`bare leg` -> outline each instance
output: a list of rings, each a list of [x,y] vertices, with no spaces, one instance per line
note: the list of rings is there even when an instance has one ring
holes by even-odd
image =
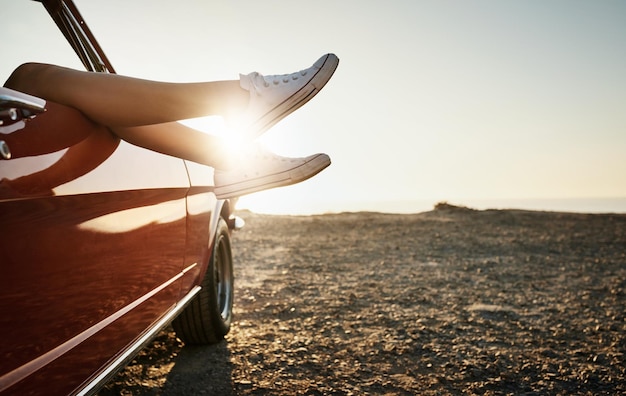
[[[110,127],[130,127],[163,123],[210,115],[220,115],[227,116],[232,113],[241,112],[246,106],[249,100],[249,93],[241,88],[238,80],[194,83],[168,83],[145,80],[111,74],[84,72],[48,64],[28,63],[17,68],[6,83],[7,87],[78,109],[95,122]]]
[[[219,169],[229,169],[235,166],[236,158],[231,155],[223,140],[215,136],[206,134],[177,122],[133,127],[116,127],[111,130],[121,138],[131,143],[151,150],[213,167]]]
[[[4,86],[75,108],[97,123],[108,127],[121,138],[133,144],[155,151],[222,169],[228,169],[234,166],[221,139],[185,126],[174,121],[208,115],[227,115],[241,111],[248,103],[250,93],[240,88],[239,81],[223,81],[179,84],[158,82],[115,75],[78,71],[48,64],[28,63],[15,70]]]
[[[176,123],[175,121],[209,115],[220,115],[228,118],[237,112],[244,121],[243,127],[248,138],[256,137],[312,98],[329,80],[338,64],[338,58],[333,54],[326,54],[306,70],[286,75],[264,76],[254,72],[238,80],[179,84],[151,81],[115,75],[78,71],[52,65],[33,63],[21,65],[11,76],[4,86],[77,109],[95,122],[107,127],[121,138],[133,144],[159,152],[229,171],[215,173],[215,192],[218,198],[227,198],[300,182],[315,175],[330,164],[330,158],[324,154],[317,154],[303,158],[286,158],[267,152],[247,153],[246,164],[238,164],[238,157],[232,158],[222,140]]]
[[[36,195],[53,195],[53,189],[61,185],[86,174],[97,167],[111,155],[119,144],[119,140],[105,130],[102,130],[92,133],[83,140],[71,146],[58,161],[43,170],[11,180],[3,179],[3,183],[21,196]],[[0,195],[4,191],[0,187]]]

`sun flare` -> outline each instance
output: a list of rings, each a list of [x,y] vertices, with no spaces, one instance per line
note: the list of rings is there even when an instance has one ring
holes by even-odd
[[[299,184],[261,192],[241,197],[237,204],[237,208],[250,210],[258,213],[273,214],[307,214],[324,212],[328,210],[315,199],[316,194],[312,191],[309,183]],[[261,147],[282,156],[297,157],[307,154],[311,149],[307,147],[307,139],[299,135],[294,137],[293,130],[303,130],[292,121],[282,123],[276,126],[256,140]],[[200,131],[217,137],[223,140],[225,149],[242,161],[246,159],[245,154],[248,150],[252,150],[256,144],[247,143],[241,135],[230,129],[220,116],[208,116],[180,121],[182,124]]]

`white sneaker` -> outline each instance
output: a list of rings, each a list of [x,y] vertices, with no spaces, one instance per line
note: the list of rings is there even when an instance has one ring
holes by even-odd
[[[240,74],[240,86],[250,92],[250,102],[245,112],[237,122],[236,128],[245,138],[252,139],[256,138],[285,117],[306,103],[317,94],[330,79],[339,64],[339,58],[333,54],[326,54],[319,59],[309,68],[292,74],[264,76],[256,72],[245,75]]]
[[[290,158],[277,155],[265,150],[259,151],[254,155],[246,159],[240,168],[225,171],[216,169],[214,174],[215,184],[214,191],[218,199],[232,198],[256,192],[273,188],[295,184],[308,179],[317,174],[330,165],[331,161],[328,155],[321,153],[302,158]]]

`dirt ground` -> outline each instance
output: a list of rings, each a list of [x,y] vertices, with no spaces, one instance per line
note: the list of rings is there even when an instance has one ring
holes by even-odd
[[[99,394],[103,395],[362,395],[366,394],[409,395],[471,394],[484,395],[609,395],[626,393],[626,215],[596,215],[494,210],[480,211],[440,204],[433,211],[412,215],[353,213],[306,217],[270,216],[241,212],[248,225],[232,237],[236,276],[235,320],[226,341],[210,347],[183,346],[171,329],[165,331]]]

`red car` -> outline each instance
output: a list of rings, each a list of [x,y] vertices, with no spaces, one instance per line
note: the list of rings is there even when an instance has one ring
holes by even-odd
[[[0,99],[0,394],[86,394],[94,392],[161,329],[171,322],[181,338],[190,343],[210,343],[220,341],[229,330],[232,312],[233,278],[230,235],[238,220],[232,214],[235,201],[217,200],[213,191],[213,169],[134,146],[120,140],[107,129],[92,122],[74,109],[1,87]],[[113,69],[71,0],[40,0],[87,69],[94,72],[113,73]]]

